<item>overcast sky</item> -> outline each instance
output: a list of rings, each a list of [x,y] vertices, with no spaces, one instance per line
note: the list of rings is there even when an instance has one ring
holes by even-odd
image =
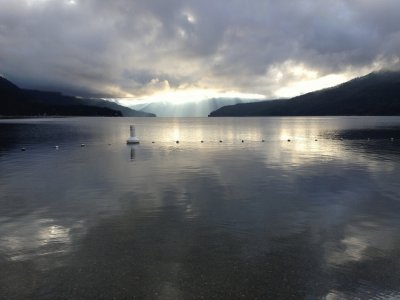
[[[224,95],[271,98],[295,95],[335,84],[380,68],[400,68],[400,4],[398,0],[223,0],[0,0],[0,73],[23,87],[57,90],[70,94],[85,96],[128,97],[143,99],[150,97],[191,98]]]

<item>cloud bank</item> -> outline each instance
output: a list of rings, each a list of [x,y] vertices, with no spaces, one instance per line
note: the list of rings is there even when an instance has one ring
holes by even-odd
[[[138,98],[162,91],[193,89],[207,89],[264,95],[266,98],[301,92],[340,82],[376,69],[387,68],[398,68],[400,64],[400,6],[397,0],[342,0],[328,1],[316,0],[282,1],[266,0],[262,1],[180,0],[113,0],[0,0],[0,73],[22,86],[56,90],[83,96],[126,97]]]

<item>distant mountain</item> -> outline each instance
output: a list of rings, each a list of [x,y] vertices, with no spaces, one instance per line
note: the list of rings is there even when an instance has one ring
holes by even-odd
[[[210,117],[227,116],[315,116],[338,115],[400,115],[400,72],[388,71],[382,72],[374,72],[362,77],[354,79],[334,87],[309,93],[289,99],[264,101],[255,103],[239,104],[223,107],[209,114]]]
[[[1,76],[0,77],[0,91],[2,94],[5,93],[12,93],[18,91],[19,89],[16,85],[6,79]]]
[[[156,114],[147,112],[145,111],[141,111],[135,110],[125,106],[123,106],[111,101],[99,99],[82,99],[84,102],[91,106],[106,107],[111,109],[120,111],[124,117],[156,117]],[[82,100],[79,97],[78,100]]]
[[[106,100],[77,98],[77,97],[63,95],[57,92],[48,92],[32,90],[27,90],[21,89],[11,82],[0,76],[0,116],[40,116],[44,115],[55,116],[123,116],[148,117],[156,115],[143,112],[139,112]]]
[[[179,104],[168,102],[155,102],[143,104],[140,104],[129,106],[133,109],[141,111],[150,111],[156,114],[160,117],[206,117],[210,112],[215,110],[223,106],[246,102],[250,102],[255,100],[246,100],[235,98],[214,98],[198,101],[186,102]]]

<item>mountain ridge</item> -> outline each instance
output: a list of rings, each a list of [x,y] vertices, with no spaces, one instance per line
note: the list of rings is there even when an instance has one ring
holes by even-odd
[[[364,76],[355,78],[336,86],[311,92],[288,99],[279,99],[227,106],[225,106],[210,113],[209,117],[232,116],[317,116],[340,115],[400,115],[400,71],[381,71],[379,72],[373,72]]]
[[[136,111],[131,109],[106,100],[81,98],[65,95],[59,92],[42,91],[26,89],[22,89],[4,77],[0,76],[0,116],[122,116],[145,117],[155,117],[155,115],[150,113]]]

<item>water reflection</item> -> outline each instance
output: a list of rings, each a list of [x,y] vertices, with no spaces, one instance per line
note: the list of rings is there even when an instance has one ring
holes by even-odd
[[[136,151],[135,149],[132,145],[130,148],[130,157],[131,161],[135,160],[135,159],[136,153],[135,155]]]
[[[30,141],[29,156],[17,151],[19,141],[3,148],[0,160],[0,298],[52,299],[57,298],[148,298],[155,299],[228,298],[325,299],[399,297],[400,230],[400,187],[398,181],[400,170],[399,145],[371,135],[371,140],[350,139],[346,131],[356,132],[364,127],[383,130],[385,138],[388,133],[381,125],[400,125],[399,119],[337,119],[333,118],[203,119],[134,119],[141,145],[129,147],[125,143],[127,129],[132,120],[120,119],[78,119],[56,120],[52,125],[36,124],[40,129]],[[76,134],[62,143],[56,141],[64,132]],[[56,152],[50,145],[63,144]],[[183,141],[178,145],[173,142],[178,136]],[[83,142],[88,146],[82,149],[78,145]],[[344,139],[330,137],[332,133]]]

